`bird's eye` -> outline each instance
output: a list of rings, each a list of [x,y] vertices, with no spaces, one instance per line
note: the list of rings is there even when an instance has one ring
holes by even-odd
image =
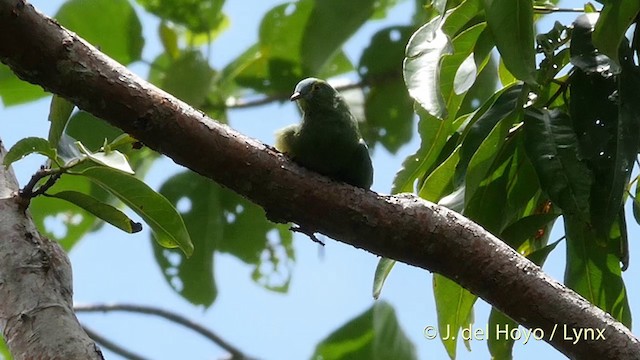
[[[313,83],[311,89],[312,92],[315,92],[319,87],[320,86],[316,83]]]

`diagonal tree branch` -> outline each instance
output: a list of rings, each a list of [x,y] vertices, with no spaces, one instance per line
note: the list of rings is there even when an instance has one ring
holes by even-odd
[[[290,221],[358,248],[445,275],[484,299],[521,324],[544,334],[544,339],[570,358],[591,359],[639,359],[640,343],[628,329],[572,291],[546,275],[536,266],[479,226],[454,212],[410,195],[388,196],[333,182],[298,166],[270,147],[240,134],[214,121],[163,91],[142,80],[55,22],[38,13],[22,0],[0,0],[0,60],[11,67],[19,77],[65,97],[80,107],[118,127],[182,165],[228,187],[263,207],[273,221]],[[602,331],[605,338],[586,338],[576,341],[562,336],[581,330]]]

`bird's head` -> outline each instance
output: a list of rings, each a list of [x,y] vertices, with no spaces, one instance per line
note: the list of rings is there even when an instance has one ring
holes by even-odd
[[[315,78],[308,78],[299,82],[296,86],[293,93],[290,98],[291,101],[297,101],[302,110],[306,110],[310,105],[323,106],[333,106],[337,96],[339,96],[337,91],[325,81]]]

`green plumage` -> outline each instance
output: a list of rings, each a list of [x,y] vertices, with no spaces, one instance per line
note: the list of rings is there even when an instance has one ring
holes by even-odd
[[[343,97],[325,81],[313,78],[308,78],[298,83],[290,100],[297,102],[303,114],[301,124],[288,126],[276,132],[276,149],[288,154],[292,159],[303,166],[336,180],[342,181],[362,188],[369,189],[373,181],[373,169],[367,146],[360,135],[356,119],[351,113]]]

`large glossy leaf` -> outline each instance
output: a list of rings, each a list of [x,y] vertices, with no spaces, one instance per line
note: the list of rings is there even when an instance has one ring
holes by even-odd
[[[157,242],[164,247],[173,248],[178,247],[189,257],[193,252],[193,244],[186,229],[182,218],[170,202],[143,182],[135,177],[107,167],[91,167],[82,171],[81,174],[89,178],[122,201],[142,218],[150,227]]]
[[[640,80],[637,69],[633,63],[630,50],[626,47],[627,51],[622,52],[622,72],[616,77],[599,72],[587,73],[577,68],[570,78],[571,101],[570,106],[571,115],[578,138],[582,157],[588,160],[594,175],[594,182],[591,195],[592,223],[601,234],[607,234],[623,203],[623,197],[637,153],[638,143],[639,120],[640,100],[638,80]]]
[[[436,168],[425,180],[419,190],[419,196],[424,199],[436,203],[445,196],[451,193],[455,190],[455,170],[460,158],[460,147],[458,146],[451,155]]]
[[[440,336],[450,358],[454,359],[456,355],[456,347],[458,335],[460,329],[469,327],[472,323],[473,315],[473,306],[477,297],[453,281],[441,275],[434,274],[433,281],[434,294],[438,319],[438,327]]]
[[[370,309],[350,321],[335,331],[318,344],[311,359],[335,360],[357,360],[361,359],[378,360],[392,359],[399,360],[408,360],[417,359],[414,346],[406,336],[400,327],[393,309],[390,305],[384,302],[376,302]]]
[[[631,326],[631,315],[625,288],[621,273],[619,252],[620,236],[619,230],[605,236],[599,236],[590,224],[575,216],[570,215],[564,217],[565,229],[567,240],[567,267],[565,273],[565,284],[573,289],[592,303],[599,307],[627,326]]]
[[[504,61],[506,68],[517,78],[528,83],[535,84],[536,82],[534,75],[535,67],[535,57],[533,17],[533,7],[532,0],[485,0],[485,12],[488,25],[491,30],[496,45]]]
[[[527,155],[524,146],[524,136],[519,136],[518,142],[515,153],[513,157],[513,165],[511,169],[507,193],[507,203],[510,210],[519,216],[526,216],[529,212],[526,208],[534,207],[538,205],[535,200],[536,196],[541,193],[540,183],[534,167]]]
[[[501,153],[505,154],[514,147],[506,147],[504,142],[507,142],[507,135],[513,124],[518,121],[523,112],[516,105],[511,111],[504,114],[495,114],[505,116],[496,125],[482,142],[473,155],[469,162],[465,176],[466,192],[465,196],[471,200],[480,185],[488,176],[495,167],[497,162],[501,159]],[[508,140],[513,140],[513,137]]]
[[[593,35],[593,43],[602,53],[615,60],[618,61],[618,49],[627,31],[640,12],[640,1],[609,1],[604,4],[594,30]]]
[[[566,215],[577,215],[584,219],[588,219],[590,212],[589,200],[593,176],[586,164],[580,160],[578,152],[578,142],[570,119],[568,115],[558,110],[542,110],[530,108],[525,111],[524,129],[525,133],[525,146],[527,153],[535,168],[542,187],[547,193],[553,202],[562,209]]]
[[[55,17],[62,25],[77,33],[102,51],[119,62],[126,65],[140,59],[144,42],[141,24],[134,9],[127,0],[69,0],[62,5]]]
[[[436,18],[418,29],[409,40],[406,51],[406,57],[403,64],[403,70],[405,82],[410,95],[423,108],[431,115],[439,119],[444,119],[447,115],[446,104],[440,90],[440,66],[442,58],[446,55],[452,54],[453,47],[448,37],[441,29],[442,22]]]
[[[5,107],[16,105],[36,100],[48,95],[41,87],[34,85],[20,79],[11,71],[9,67],[1,63],[0,64],[0,97]],[[16,121],[16,119],[12,119],[11,120]]]
[[[497,92],[478,109],[469,120],[464,131],[460,159],[457,169],[457,177],[462,178],[465,176],[469,163],[480,146],[494,128],[501,120],[507,118],[518,109],[518,104],[522,94],[522,85],[514,85],[503,88]]]
[[[409,192],[413,192],[416,180],[420,179],[435,166],[437,166],[436,161],[450,134],[451,124],[452,121],[448,120],[443,121],[423,111],[419,111],[421,118],[418,127],[418,131],[421,137],[421,145],[417,152],[407,157],[404,161],[401,168],[396,175],[392,187],[391,193]]]
[[[506,143],[503,150],[497,156],[486,178],[475,191],[472,198],[465,195],[465,206],[463,214],[477,223],[481,225],[490,232],[497,235],[509,221],[512,215],[509,211],[507,205],[507,190],[509,183],[509,179],[510,169],[512,165],[513,143]]]
[[[168,20],[186,27],[194,33],[206,33],[216,29],[226,20],[222,10],[225,0],[137,0],[137,2],[150,12],[165,20]]]

